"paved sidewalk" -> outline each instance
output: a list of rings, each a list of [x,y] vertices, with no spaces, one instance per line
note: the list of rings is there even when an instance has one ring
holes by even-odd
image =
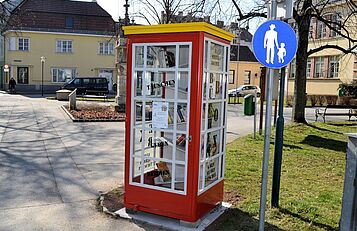
[[[97,230],[144,230],[137,225],[124,220],[111,219],[95,210],[95,200],[100,190],[108,190],[113,186],[121,184],[123,179],[124,143],[124,123],[72,123],[59,107],[64,102],[50,101],[39,98],[30,98],[18,95],[9,95],[0,93],[0,230]]]

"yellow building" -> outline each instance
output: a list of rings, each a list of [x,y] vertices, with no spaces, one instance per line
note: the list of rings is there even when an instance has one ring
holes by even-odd
[[[307,76],[306,93],[309,95],[338,95],[338,88],[341,83],[352,83],[353,81],[357,81],[357,60],[355,54],[344,54],[340,51],[335,49],[326,49],[313,54],[308,58],[306,78]],[[333,30],[329,28],[323,23],[313,18],[310,25],[310,31],[309,50],[317,48],[327,44],[332,45],[337,45],[346,49],[348,49],[349,45],[347,39],[344,39]],[[333,21],[332,26],[341,31],[337,24],[343,23],[347,13],[345,3],[341,2],[337,3],[334,3],[326,7],[323,14],[326,20]],[[288,73],[288,94],[292,95],[294,92],[295,70],[295,62],[293,61],[290,65]],[[350,34],[356,33],[355,24],[351,25],[347,24],[347,28]]]
[[[5,79],[7,84],[9,77],[13,77],[17,83],[17,91],[22,92],[36,92],[41,90],[42,82],[43,77],[44,92],[53,92],[58,89],[66,82],[75,77],[89,77],[102,76],[108,79],[110,91],[114,82],[116,82],[115,59],[115,24],[110,15],[106,12],[95,2],[64,1],[58,0],[24,0],[14,12],[10,26],[3,34],[5,39],[5,63],[10,66],[10,71],[9,76]],[[41,57],[45,57],[43,65],[43,76],[42,75],[42,68]],[[57,8],[56,5],[61,4],[62,8]],[[45,2],[42,6],[41,1]]]
[[[231,55],[229,68],[229,74],[230,72],[228,83],[229,89],[234,89],[241,85],[254,85],[259,86],[260,82],[260,74],[262,65],[258,62],[251,51],[248,46],[243,46],[231,45]],[[237,52],[239,46],[239,52]]]

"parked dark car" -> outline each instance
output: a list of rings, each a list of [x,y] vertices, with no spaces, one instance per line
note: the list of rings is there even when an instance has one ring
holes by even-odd
[[[69,82],[62,86],[62,89],[73,90],[77,89],[77,94],[81,95],[86,94],[94,94],[99,95],[108,94],[109,90],[108,89],[108,81],[106,78],[102,77],[76,77]]]

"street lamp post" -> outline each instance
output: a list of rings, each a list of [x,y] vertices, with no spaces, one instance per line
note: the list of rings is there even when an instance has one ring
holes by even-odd
[[[44,95],[44,91],[43,86],[44,88],[43,84],[44,86],[44,69],[45,59],[46,59],[43,55],[41,58],[41,93],[42,97]]]

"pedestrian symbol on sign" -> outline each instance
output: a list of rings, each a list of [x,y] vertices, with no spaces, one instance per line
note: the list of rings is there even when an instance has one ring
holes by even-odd
[[[264,23],[259,27],[254,35],[253,42],[253,47],[254,53],[259,62],[265,66],[271,68],[280,68],[287,65],[294,57],[296,52],[297,46],[296,36],[295,33],[289,25],[281,21],[276,20],[272,20]]]

